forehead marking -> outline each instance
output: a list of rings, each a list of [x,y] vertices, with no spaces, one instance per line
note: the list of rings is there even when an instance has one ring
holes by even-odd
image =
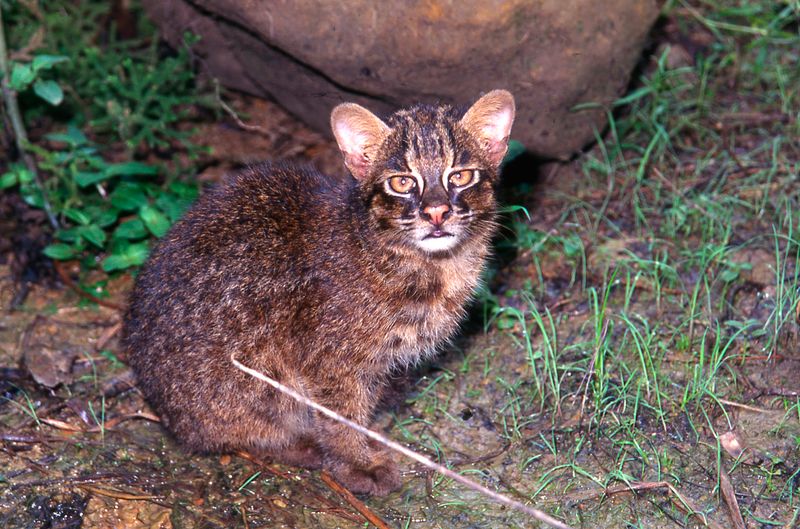
[[[402,155],[411,175],[417,180],[420,196],[425,192],[426,184],[424,175],[433,170],[435,174],[443,188],[447,190],[447,178],[457,164],[456,142],[453,132],[448,125],[448,117],[442,109],[438,109],[433,113],[416,120],[409,111],[398,112],[395,116],[397,120],[396,127],[401,129],[401,134],[404,151]],[[459,158],[465,158],[463,153]]]
[[[418,168],[416,164],[413,156],[411,156],[411,149],[407,149],[405,153],[405,160],[408,167],[412,175],[417,181],[419,188],[420,197],[425,189],[425,183]]]
[[[447,189],[447,181],[448,175],[454,166],[455,160],[455,152],[454,145],[452,139],[447,133],[446,138],[445,161],[442,177],[443,186]]]

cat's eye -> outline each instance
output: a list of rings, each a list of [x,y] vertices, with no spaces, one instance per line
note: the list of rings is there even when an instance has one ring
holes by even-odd
[[[413,177],[409,176],[394,176],[388,180],[389,186],[393,192],[402,194],[406,194],[413,190],[417,186],[416,181]]]
[[[450,174],[449,178],[449,182],[450,186],[459,187],[463,187],[475,182],[478,175],[478,171],[473,169],[464,169]]]

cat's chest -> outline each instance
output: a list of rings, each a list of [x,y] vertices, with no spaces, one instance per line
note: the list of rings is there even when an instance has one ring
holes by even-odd
[[[381,349],[400,362],[410,362],[422,355],[434,352],[435,348],[452,336],[464,314],[466,305],[478,284],[482,266],[480,260],[471,260],[464,262],[458,262],[439,264],[433,269],[422,270],[417,273],[409,273],[402,279],[402,283],[390,286],[396,291],[389,299],[389,311],[390,317],[379,335],[381,339]]]

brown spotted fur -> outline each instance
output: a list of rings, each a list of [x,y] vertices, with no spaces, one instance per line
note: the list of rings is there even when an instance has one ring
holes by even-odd
[[[464,113],[448,106],[417,106],[397,112],[387,120],[388,130],[380,145],[371,145],[367,174],[343,183],[308,168],[265,164],[248,168],[205,194],[159,243],[137,278],[126,317],[122,342],[141,388],[169,431],[190,449],[201,452],[245,450],[264,453],[291,464],[326,468],[354,492],[385,494],[401,485],[394,458],[351,430],[310,413],[308,409],[234,368],[230,355],[366,426],[389,373],[432,353],[453,335],[480,278],[494,224],[498,153],[489,153],[478,134],[459,121]],[[455,209],[449,223],[463,223],[466,235],[457,248],[436,254],[423,252],[408,241],[406,225],[426,222],[419,209],[436,201],[446,201]],[[426,192],[407,200],[385,194],[383,183],[388,174],[407,171],[411,162],[426,178]],[[443,188],[440,176],[448,163],[471,164],[483,171],[479,183],[455,196]]]

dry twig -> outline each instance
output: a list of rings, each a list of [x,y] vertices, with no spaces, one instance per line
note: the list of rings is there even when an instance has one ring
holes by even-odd
[[[218,79],[214,79],[215,93],[215,97],[217,102],[224,111],[233,119],[237,126],[246,131],[259,133],[271,139],[273,139],[275,135],[272,131],[260,126],[247,124],[243,122],[235,110],[222,100],[220,89],[220,84]]]
[[[334,480],[327,471],[323,470],[320,474],[322,481],[343,498],[369,522],[374,525],[379,529],[390,529],[386,522],[381,519],[375,514],[362,502],[357,498],[347,489]]]
[[[720,525],[713,521],[708,519],[702,512],[694,508],[690,503],[671,483],[664,481],[657,482],[635,482],[615,487],[607,488],[597,491],[590,491],[582,493],[569,495],[567,499],[574,501],[583,501],[600,496],[608,496],[616,494],[627,493],[659,489],[666,489],[673,496],[673,504],[687,513],[700,519],[704,526],[714,529],[723,529]]]
[[[101,299],[86,291],[79,287],[64,268],[63,262],[58,261],[54,261],[54,265],[59,278],[70,288],[80,295],[102,306],[119,311],[124,311],[125,307],[116,303]]]
[[[761,408],[756,407],[733,401],[727,399],[719,398],[719,402],[726,405],[753,412],[758,413],[768,413],[772,411],[767,409]]]
[[[17,93],[8,84],[10,77],[10,68],[3,25],[2,8],[0,6],[0,72],[2,72],[2,79],[0,83],[4,104],[12,127],[17,149],[25,165],[32,175],[35,183],[41,193],[44,209],[51,224],[54,229],[59,229],[60,225],[54,213],[46,193],[34,159],[26,150],[28,142],[27,134],[17,100]]]
[[[118,322],[104,331],[95,344],[95,350],[100,351],[105,348],[109,341],[120,331],[122,327],[122,323]]]
[[[342,507],[329,498],[318,493],[321,489],[316,488],[309,482],[303,483],[311,497],[325,506],[323,510],[328,513],[353,522],[360,523],[364,521],[366,515],[363,513],[360,515],[347,510]],[[303,481],[302,475],[297,475],[293,476],[282,471],[269,464],[257,457],[247,452],[242,451],[238,451],[234,454],[253,464],[275,476],[285,480],[296,479]],[[221,464],[228,464],[222,463],[222,459],[231,456],[223,455],[221,459]],[[358,511],[357,505],[351,504]],[[328,483],[329,488],[332,488]],[[377,516],[374,517],[379,520]]]
[[[86,485],[79,485],[79,488],[83,489],[91,493],[116,499],[119,499],[131,501],[147,501],[163,499],[163,496],[149,495],[140,495],[122,492],[111,489],[107,489]]]
[[[114,417],[104,422],[103,425],[97,425],[87,428],[71,424],[61,420],[45,418],[40,418],[40,422],[60,430],[77,433],[95,433],[103,431],[111,431],[119,424],[128,420],[135,419],[142,419],[153,422],[160,422],[160,418],[148,412],[135,412]]]

